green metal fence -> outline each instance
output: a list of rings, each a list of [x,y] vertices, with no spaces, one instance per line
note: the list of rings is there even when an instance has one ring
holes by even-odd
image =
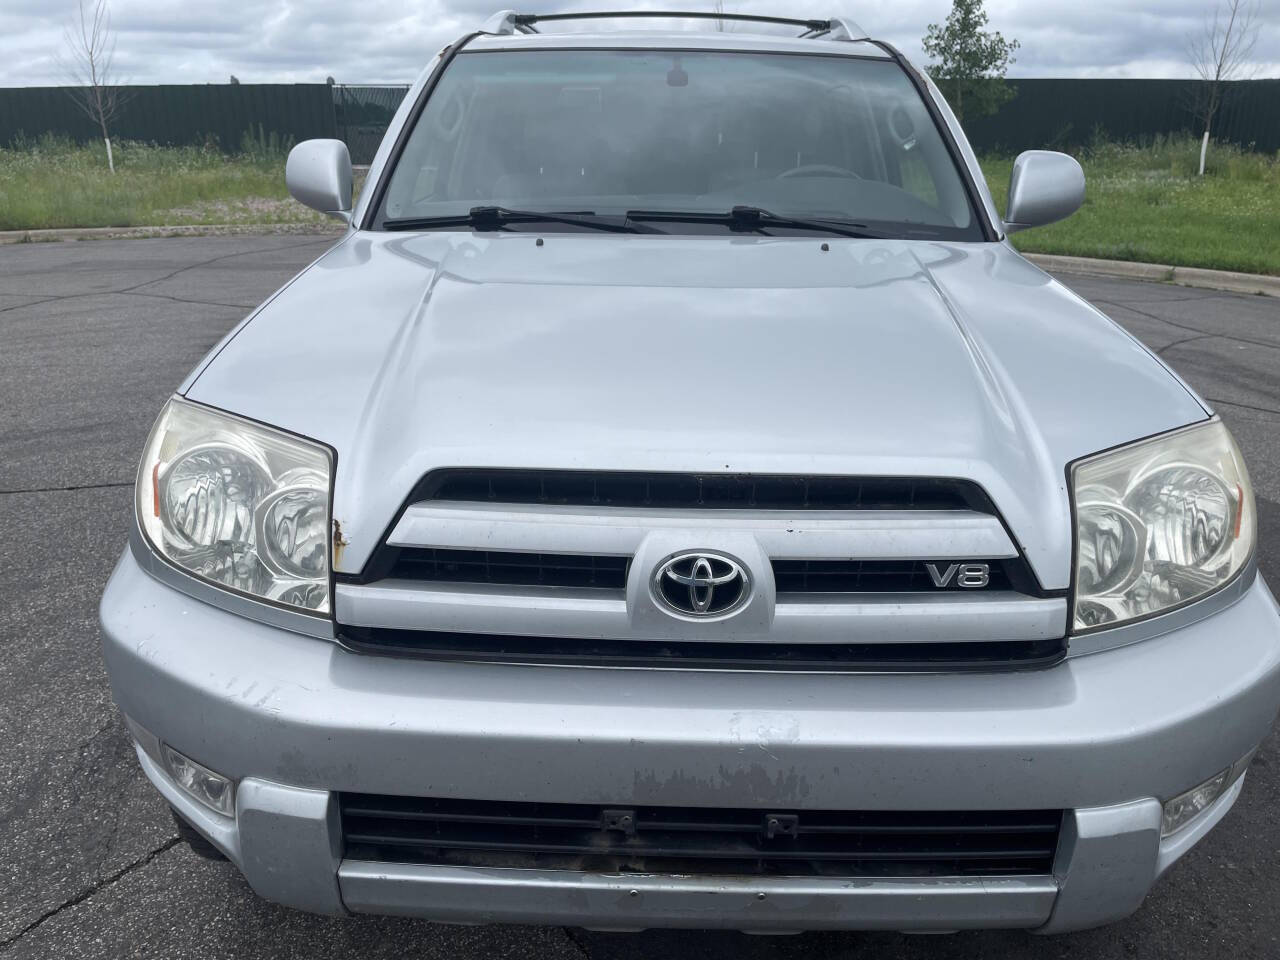
[[[408,90],[408,86],[336,85],[333,91],[333,98],[337,136],[347,143],[354,164],[370,163],[395,112]]]
[[[184,85],[132,86],[122,88],[122,104],[110,131],[115,138],[175,145],[210,143],[230,152],[238,151],[247,131],[257,136],[274,134],[283,141],[336,136],[332,90],[326,84],[237,84],[233,85]],[[56,87],[0,88],[0,145],[10,144],[17,136],[37,137],[48,132],[83,142],[98,138],[94,124],[84,115],[68,88]]]
[[[348,143],[355,164],[370,162],[390,120],[408,88],[399,86],[237,84],[231,85],[125,87],[125,101],[112,130],[114,137],[166,144],[212,143],[229,152],[240,150],[246,132],[261,140],[273,136],[283,143],[315,137],[340,137]],[[994,116],[967,119],[965,128],[979,153],[1037,148],[1068,148],[1085,144],[1099,135],[1112,140],[1137,141],[1184,131],[1199,133],[1192,109],[1199,85],[1193,80],[1028,79],[1013,81],[1017,95]],[[0,88],[0,145],[10,144],[19,134],[34,138],[48,132],[85,142],[98,136],[94,127],[77,106],[67,88]],[[1229,83],[1214,137],[1269,152],[1280,150],[1280,79]]]
[[[1015,152],[1027,149],[1060,149],[1085,145],[1098,136],[1115,141],[1138,142],[1181,132],[1202,133],[1193,109],[1202,84],[1185,80],[1109,79],[1028,79],[1011,81],[1017,95],[992,117],[966,118],[965,129],[977,152],[999,151]],[[1280,151],[1280,79],[1225,83],[1223,106],[1213,128],[1213,138],[1268,152]]]

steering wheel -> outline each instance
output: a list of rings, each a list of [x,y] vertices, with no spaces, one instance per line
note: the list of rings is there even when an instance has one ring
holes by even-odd
[[[807,176],[837,177],[847,179],[863,179],[859,174],[849,169],[833,165],[823,164],[809,164],[792,168],[777,175],[776,179],[784,179]]]

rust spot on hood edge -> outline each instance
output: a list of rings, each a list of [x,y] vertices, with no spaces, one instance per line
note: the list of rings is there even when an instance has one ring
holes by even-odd
[[[332,568],[335,569],[341,564],[342,551],[349,542],[343,534],[339,519],[333,518],[332,523]]]

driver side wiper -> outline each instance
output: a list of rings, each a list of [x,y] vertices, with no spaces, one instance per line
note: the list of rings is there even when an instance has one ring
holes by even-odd
[[[815,219],[801,219],[782,216],[754,206],[735,206],[729,213],[673,211],[628,211],[627,221],[640,221],[723,225],[734,231],[745,232],[755,232],[768,227],[805,229],[858,239],[884,239],[877,234],[866,232],[865,225],[850,222]]]
[[[651,233],[660,231],[597,216],[593,211],[547,212],[509,209],[501,206],[476,206],[464,215],[388,219],[382,223],[383,229],[404,231],[456,227],[471,227],[480,231],[499,230],[510,224],[529,223],[558,223],[615,233]]]

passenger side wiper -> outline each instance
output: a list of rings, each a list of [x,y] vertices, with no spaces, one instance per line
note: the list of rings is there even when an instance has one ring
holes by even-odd
[[[734,231],[753,232],[770,227],[810,230],[859,239],[883,239],[880,235],[865,231],[865,225],[842,221],[832,221],[820,219],[801,219],[782,216],[757,207],[747,206],[735,206],[729,213],[673,211],[628,211],[627,221],[639,221],[723,225]]]
[[[386,219],[382,225],[384,229],[398,231],[468,227],[481,231],[498,230],[510,224],[558,223],[614,233],[657,233],[657,230],[598,216],[592,211],[549,212],[511,209],[499,206],[476,206],[464,215]]]

